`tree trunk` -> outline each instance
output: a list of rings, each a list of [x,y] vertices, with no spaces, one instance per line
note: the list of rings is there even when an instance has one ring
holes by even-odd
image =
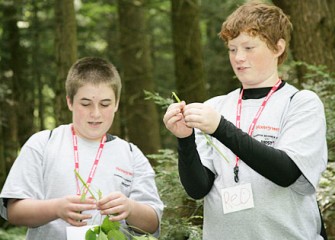
[[[335,2],[332,0],[297,0],[293,1],[289,0],[272,0],[276,5],[282,8],[285,13],[289,15],[293,25],[293,31],[291,45],[291,50],[294,60],[301,61],[314,65],[323,65],[327,66],[328,70],[333,71],[335,68],[335,39],[334,35],[335,17]],[[306,71],[303,67],[299,67],[298,74],[299,82],[302,83]]]
[[[203,102],[206,98],[206,93],[204,77],[203,57],[202,53],[201,36],[199,22],[199,11],[198,0],[171,0],[172,7],[171,11],[172,17],[172,29],[176,80],[177,91],[180,98],[188,102]]]
[[[120,36],[120,55],[122,66],[121,74],[124,88],[124,94],[121,108],[124,107],[126,111],[126,119],[127,135],[131,141],[138,145],[145,154],[154,153],[161,147],[160,141],[158,112],[155,104],[151,101],[145,101],[144,90],[154,91],[154,85],[152,75],[152,65],[150,52],[149,35],[146,28],[146,14],[144,6],[144,0],[135,1],[123,0],[119,0],[118,3]]]
[[[195,102],[203,102],[207,97],[205,88],[204,73],[202,50],[201,37],[199,22],[199,8],[197,0],[171,0],[172,28],[175,68],[177,92],[180,98],[188,103]],[[183,200],[183,205],[188,207],[182,209],[178,214],[182,217],[191,217],[197,205],[194,199],[185,198]],[[198,224],[202,225],[202,220]],[[187,239],[185,238],[178,238],[179,239]]]
[[[2,46],[2,48],[7,50],[8,54],[3,56],[1,69],[4,74],[2,75],[3,83],[10,92],[3,104],[3,108],[1,109],[3,117],[2,128],[4,148],[4,159],[6,167],[3,169],[7,174],[17,155],[17,152],[20,146],[18,136],[18,117],[17,112],[19,100],[18,94],[18,90],[20,75],[20,70],[16,67],[21,64],[18,62],[20,58],[20,41],[19,30],[17,26],[17,10],[14,2],[8,2],[11,4],[4,4],[3,7],[3,43],[7,43]]]
[[[314,65],[325,65],[330,72],[334,72],[335,66],[335,38],[334,34],[335,24],[335,1],[331,0],[297,0],[293,1],[289,0],[272,0],[275,4],[282,8],[284,12],[290,16],[293,26],[293,32],[291,49],[294,60],[301,61]],[[323,215],[328,217],[324,219],[327,229],[328,237],[335,237],[335,228],[332,210],[330,210]],[[298,67],[298,76],[300,84],[304,82],[303,76],[305,75],[307,70],[303,67]],[[323,80],[315,78],[315,82]]]
[[[229,59],[228,49],[225,45],[224,41],[220,39],[218,35],[221,29],[221,25],[230,13],[235,9],[237,4],[241,4],[246,0],[235,0],[230,2],[219,0],[212,0],[205,3],[203,2],[201,9],[206,20],[206,41],[204,62],[205,68],[205,73],[209,88],[208,97],[211,97],[225,94],[239,87],[241,84],[236,78]]]
[[[115,65],[118,70],[120,65],[119,54],[120,43],[119,42],[119,34],[117,21],[118,17],[116,12],[110,12],[107,19],[109,26],[107,30],[105,39],[108,45],[106,54],[108,59]],[[126,137],[126,130],[123,119],[125,119],[124,99],[123,96],[120,100],[119,107],[118,111],[114,118],[112,126],[109,132],[114,135],[124,138]],[[115,4],[115,0],[106,0],[106,2],[112,6],[116,5]],[[124,88],[122,89],[121,97],[124,93]]]
[[[37,3],[34,0],[32,3],[32,30],[31,28],[33,41],[32,42],[32,68],[31,66],[32,77],[36,83],[35,86],[35,93],[36,91],[35,97],[35,101],[37,106],[38,112],[38,124],[37,131],[45,129],[44,120],[44,101],[42,92],[43,88],[43,85],[41,77],[41,71],[40,66],[43,64],[41,60],[40,49],[39,42],[40,44],[40,32],[39,27],[40,23],[38,15],[39,11],[39,7]]]
[[[59,0],[55,2],[55,21],[56,25],[55,38],[55,52],[57,68],[57,78],[54,83],[55,99],[55,113],[56,125],[68,123],[72,121],[71,114],[67,107],[66,101],[65,90],[65,82],[67,75],[68,71],[71,66],[77,59],[77,41],[76,24],[74,4],[73,0]]]

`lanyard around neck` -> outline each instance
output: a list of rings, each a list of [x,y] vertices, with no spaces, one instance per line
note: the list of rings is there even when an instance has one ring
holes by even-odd
[[[276,84],[272,87],[263,101],[256,114],[250,126],[249,125],[248,133],[251,137],[252,135],[255,127],[258,120],[268,101],[275,91],[278,89],[282,82],[280,78]],[[241,121],[242,103],[242,99],[244,91],[242,87],[238,100],[236,118],[236,128],[240,128]],[[239,180],[238,174],[239,170],[238,164],[239,160],[239,156],[236,156],[236,163],[234,169],[234,178],[235,182],[238,182]]]
[[[102,151],[104,147],[106,140],[106,134],[101,138],[99,146],[94,162],[92,166],[88,177],[86,182],[87,188],[85,188],[84,193],[85,194],[86,194],[91,183],[93,179],[98,165],[101,157]],[[78,174],[79,172],[79,160],[78,145],[78,141],[73,125],[71,127],[73,144],[74,156],[75,170]],[[77,194],[77,195],[81,195],[81,193],[78,176],[76,174]]]

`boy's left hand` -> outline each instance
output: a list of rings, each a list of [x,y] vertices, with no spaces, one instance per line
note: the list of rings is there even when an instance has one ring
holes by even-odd
[[[208,134],[210,134],[214,133],[217,128],[219,124],[221,119],[221,115],[215,110],[210,106],[206,105],[202,103],[192,103],[190,104],[189,104],[184,107],[184,111],[183,113],[185,120],[187,126],[193,128],[197,128],[204,132]]]
[[[123,193],[119,192],[113,192],[103,198],[97,202],[97,207],[100,211],[102,215],[110,215],[110,220],[113,221],[118,221],[128,218],[131,213],[134,205],[134,201],[126,197]]]

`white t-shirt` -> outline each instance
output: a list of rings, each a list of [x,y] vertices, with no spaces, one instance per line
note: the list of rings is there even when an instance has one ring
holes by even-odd
[[[231,240],[239,239],[276,240],[290,239],[295,240],[312,240],[323,239],[319,235],[321,224],[320,217],[315,194],[321,174],[325,169],[327,164],[326,124],[323,104],[314,92],[304,90],[299,92],[295,87],[286,83],[283,87],[275,92],[269,100],[257,122],[252,137],[268,145],[286,152],[299,168],[303,175],[292,185],[286,188],[277,185],[254,171],[240,159],[239,164],[239,184],[234,181],[233,169],[235,165],[235,155],[216,139],[212,138],[213,142],[230,161],[229,164],[209,145],[201,132],[196,131],[196,138],[197,148],[203,164],[215,174],[215,181],[211,190],[204,199],[204,216],[203,239],[208,240],[226,239]],[[239,185],[245,183],[251,183],[254,201],[254,208],[244,210],[231,213],[223,214],[223,208],[221,194],[222,189]],[[222,114],[226,119],[235,124],[239,89],[226,95],[213,98],[206,102]],[[264,98],[243,100],[241,118],[241,128],[244,132],[248,132],[249,127]]]
[[[0,195],[0,208],[2,216],[7,220],[7,211],[3,200],[7,198],[24,199],[50,199],[57,198],[69,195],[75,195],[77,190],[74,172],[74,155],[71,130],[70,125],[62,125],[52,131],[51,138],[49,130],[42,131],[35,134],[28,140],[22,148],[20,153],[13,165]],[[155,174],[148,160],[138,148],[138,147],[116,137],[110,141],[106,142],[90,188],[96,193],[95,196],[98,196],[97,191],[100,190],[103,196],[115,191],[120,191],[128,197],[142,203],[150,205],[156,212],[159,219],[161,219],[163,208],[163,204],[159,197],[155,182]],[[70,225],[61,219],[58,219],[42,226],[28,229],[27,240],[47,239],[60,240],[66,240],[66,226]],[[80,163],[79,170],[81,177],[86,181],[96,155],[98,148],[99,142],[93,142],[78,138],[79,159]],[[94,217],[87,224],[100,224],[100,216],[97,211],[92,213]]]

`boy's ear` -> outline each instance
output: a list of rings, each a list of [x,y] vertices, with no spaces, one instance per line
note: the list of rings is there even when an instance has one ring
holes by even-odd
[[[120,100],[118,100],[115,105],[115,108],[114,113],[118,111],[119,104]]]
[[[69,96],[66,96],[67,105],[70,111],[74,110],[73,109],[72,106],[72,102]]]
[[[281,38],[281,39],[278,40],[277,45],[277,49],[278,49],[276,53],[276,54],[278,57],[282,55],[285,50],[286,46],[286,42],[285,40]]]

